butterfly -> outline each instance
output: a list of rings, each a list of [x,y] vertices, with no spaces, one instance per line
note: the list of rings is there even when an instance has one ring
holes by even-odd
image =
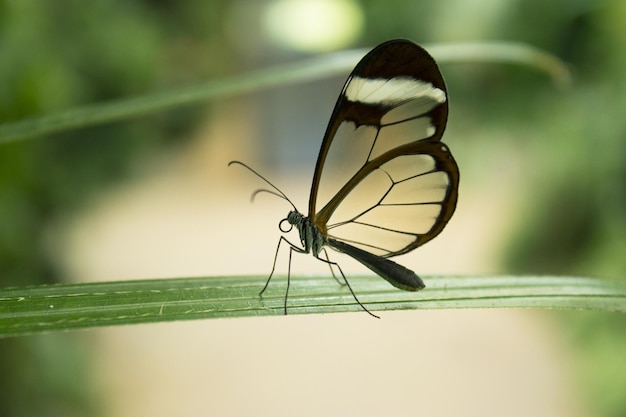
[[[282,191],[253,169],[238,160],[228,163],[242,165],[267,183],[272,189],[258,189],[251,197],[263,191],[285,199],[293,208],[279,224],[279,228],[284,234],[295,228],[299,234],[300,246],[280,236],[271,273],[260,295],[266,290],[274,273],[281,244],[285,243],[290,246],[287,288],[284,301],[284,313],[287,314],[287,301],[290,282],[291,256],[293,252],[308,253],[329,265],[333,275],[336,268],[356,301],[365,311],[375,317],[358,299],[339,265],[329,259],[326,246],[350,256],[401,290],[416,291],[426,287],[419,276],[407,268],[389,259],[409,252],[429,241],[441,232],[455,211],[458,196],[459,170],[448,146],[441,142],[448,115],[448,101],[445,83],[435,61],[423,48],[408,40],[398,39],[380,44],[364,56],[349,76],[338,98],[322,141],[313,176],[307,216],[301,213]]]

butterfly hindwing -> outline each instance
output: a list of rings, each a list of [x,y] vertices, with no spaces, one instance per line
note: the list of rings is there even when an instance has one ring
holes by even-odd
[[[382,157],[370,161],[361,172],[353,188],[346,192],[346,196],[332,213],[326,225],[328,236],[347,242],[377,255],[386,257],[399,255],[410,251],[436,236],[443,228],[453,213],[457,196],[458,170],[446,145],[436,141],[419,141],[404,146],[401,155],[390,158]]]

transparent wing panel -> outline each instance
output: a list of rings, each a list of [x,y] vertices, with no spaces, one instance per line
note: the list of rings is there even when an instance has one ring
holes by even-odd
[[[379,129],[369,160],[373,159],[393,149],[403,145],[430,137],[435,133],[435,129],[431,122],[430,118],[426,117],[419,117],[402,123],[383,126]]]
[[[363,125],[358,128],[351,122],[345,122],[340,125],[333,141],[331,150],[327,155],[318,190],[317,203],[318,208],[324,207],[339,191],[354,174],[360,170],[367,161],[371,149],[376,139],[377,130],[373,127]]]
[[[428,174],[424,174],[404,180],[395,184],[388,194],[386,195],[381,204],[385,205],[402,204],[411,204],[419,203],[440,202],[445,200],[447,189],[450,184],[450,180],[448,176],[445,172],[433,172]]]
[[[334,238],[351,244],[378,256],[384,256],[395,251],[394,248],[397,246],[405,247],[411,245],[415,240],[415,236],[406,233],[374,227],[370,225],[351,222],[329,232],[329,236]]]

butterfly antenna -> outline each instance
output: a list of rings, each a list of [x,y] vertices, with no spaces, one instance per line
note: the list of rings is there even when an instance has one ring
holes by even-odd
[[[285,200],[297,211],[297,209],[291,200],[277,187],[262,175],[252,168],[246,164],[240,161],[235,160],[228,163],[228,166],[235,164],[241,165],[242,166],[264,181],[276,191],[265,189],[259,189],[254,192],[251,197],[251,202],[253,202],[257,194],[264,192],[274,195]]]

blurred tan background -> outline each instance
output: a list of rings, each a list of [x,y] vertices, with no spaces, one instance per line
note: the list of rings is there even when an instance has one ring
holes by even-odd
[[[387,39],[404,37],[423,43],[513,39],[544,48],[571,63],[576,77],[570,88],[559,88],[533,69],[469,64],[441,66],[450,94],[450,118],[445,138],[462,170],[458,210],[441,236],[398,261],[426,277],[431,274],[548,273],[623,276],[624,222],[624,84],[622,75],[625,7],[617,1],[588,6],[567,2],[442,2],[418,5],[403,2],[329,1],[191,2],[173,5],[148,0],[129,4],[65,2],[57,3],[0,2],[0,54],[4,57],[0,77],[0,122],[123,97],[183,86],[345,48],[373,46]],[[476,310],[388,312],[376,321],[364,313],[203,321],[109,328],[0,341],[0,415],[184,416],[189,415],[398,415],[617,416],[625,413],[624,317],[586,312]],[[283,201],[263,194],[251,206],[249,194],[263,184],[244,169],[226,166],[231,159],[243,160],[265,174],[304,211],[320,141],[344,76],[240,97],[0,147],[0,285],[269,273],[279,233],[277,225],[290,209]],[[327,274],[327,267],[308,256],[294,257],[293,274]],[[369,273],[349,258],[331,253],[347,274]],[[279,260],[279,273],[287,272],[285,252]]]

